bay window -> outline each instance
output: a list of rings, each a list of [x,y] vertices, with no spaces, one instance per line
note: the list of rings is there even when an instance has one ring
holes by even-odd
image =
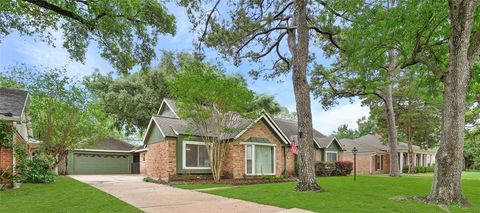
[[[275,146],[268,144],[247,144],[246,142],[245,149],[245,167],[247,175],[275,175]]]

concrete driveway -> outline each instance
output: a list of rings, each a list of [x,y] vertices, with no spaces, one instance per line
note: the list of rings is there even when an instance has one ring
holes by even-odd
[[[234,199],[193,191],[181,189],[159,184],[143,182],[143,176],[137,175],[71,175],[70,177],[93,186],[122,200],[146,212],[180,212],[184,213],[191,212],[201,213],[228,212],[308,212],[300,209],[290,209],[288,210],[276,207],[258,204],[251,202]]]

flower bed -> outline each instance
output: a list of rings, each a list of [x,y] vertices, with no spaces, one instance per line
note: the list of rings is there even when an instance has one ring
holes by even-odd
[[[222,179],[218,182],[215,182],[220,184],[237,185],[262,184],[265,183],[272,183],[293,182],[298,180],[292,177],[286,178],[282,177],[270,176],[262,176],[260,177],[254,177],[234,179]],[[158,180],[148,177],[144,179],[144,181],[165,184],[173,185],[188,184],[211,184],[215,183],[211,177],[203,176],[195,176],[197,175],[192,176],[175,176],[171,178],[168,182]]]

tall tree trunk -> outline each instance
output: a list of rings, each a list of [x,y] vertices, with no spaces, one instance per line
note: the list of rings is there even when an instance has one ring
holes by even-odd
[[[440,145],[436,155],[436,160],[435,171],[433,179],[432,188],[427,200],[432,203],[447,205],[456,203],[463,205],[469,205],[463,195],[461,185],[461,176],[463,165],[464,133],[465,125],[466,96],[470,78],[473,60],[469,60],[470,35],[472,31],[473,17],[476,5],[476,1],[457,1],[449,0],[449,16],[451,23],[451,34],[449,40],[449,63],[443,80],[444,86],[443,121]],[[473,59],[478,56],[472,56]]]
[[[388,135],[388,139],[389,155],[390,159],[389,163],[390,169],[389,175],[393,177],[400,176],[399,159],[397,149],[397,133],[394,108],[393,107],[393,86],[391,82],[385,89],[385,109],[387,121]],[[389,81],[393,81],[395,71],[397,67],[396,52],[392,50],[389,53],[389,60],[388,71]]]
[[[307,70],[308,57],[309,35],[307,23],[307,0],[297,0],[293,3],[295,8],[293,22],[296,27],[296,33],[294,29],[288,31],[288,43],[290,51],[292,54],[293,65],[292,78],[296,104],[297,115],[299,152],[298,156],[299,172],[299,181],[296,190],[299,191],[317,191],[321,189],[316,182],[316,179],[314,167],[314,159],[315,157],[313,139],[313,131],[310,98],[310,91],[306,76]]]

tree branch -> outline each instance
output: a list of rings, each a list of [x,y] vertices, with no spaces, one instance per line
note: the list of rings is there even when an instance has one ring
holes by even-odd
[[[241,52],[246,46],[256,38],[261,35],[264,35],[272,32],[276,30],[284,30],[293,29],[295,28],[291,28],[283,26],[277,26],[279,27],[274,27],[257,33],[252,35],[236,52],[237,54]]]
[[[287,4],[287,5],[274,16],[273,19],[276,19],[284,13],[294,2],[292,1],[288,3]]]
[[[44,0],[22,0],[32,4],[36,5],[40,7],[54,12],[65,17],[67,17],[77,21],[84,25],[88,26],[90,30],[91,27],[88,21],[79,15],[73,12],[62,8],[54,4],[48,2]]]
[[[349,20],[351,19],[345,17],[345,13],[341,14],[329,6],[328,5],[325,1],[320,1],[319,3],[326,9],[332,13],[336,16],[340,18],[342,18],[350,22],[352,22],[352,20]]]
[[[279,36],[273,45],[269,48],[268,48],[266,52],[260,54],[260,55],[252,57],[255,59],[258,59],[263,57],[269,54],[273,49],[279,45],[283,38],[287,33],[288,32],[285,32],[280,35]]]
[[[337,48],[342,51],[343,51],[345,50],[341,48],[336,42],[333,37],[333,34],[331,32],[325,31],[322,30],[317,27],[313,26],[309,28],[312,30],[314,30],[314,31],[327,37],[332,44]]]
[[[207,30],[208,30],[209,23],[213,15],[213,14],[216,10],[216,9],[218,6],[220,2],[220,0],[217,0],[217,1],[212,9],[208,15],[205,25],[203,33],[200,39],[201,42],[204,41],[207,34]]]
[[[468,52],[468,59],[471,65],[477,59],[480,53],[480,29],[477,29],[472,36]]]

